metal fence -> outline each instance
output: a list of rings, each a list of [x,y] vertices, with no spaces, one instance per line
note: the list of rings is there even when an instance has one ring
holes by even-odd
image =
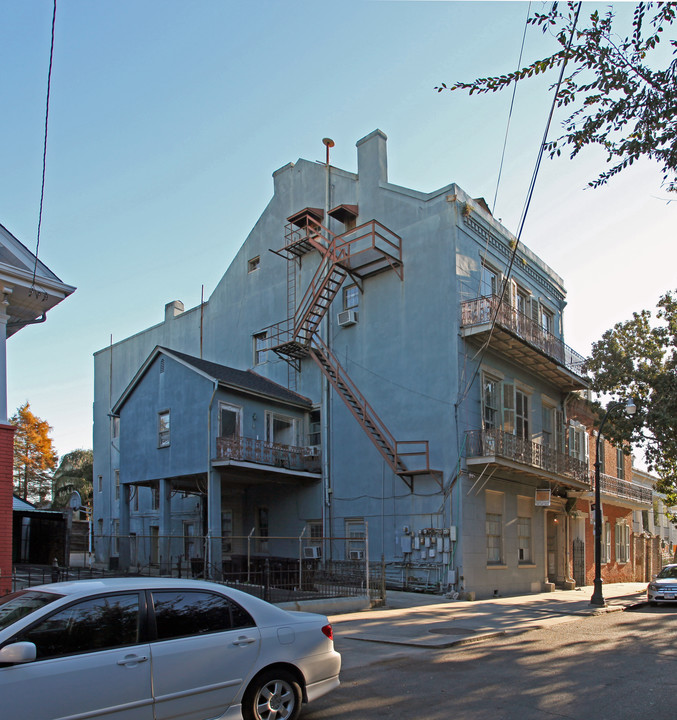
[[[94,537],[94,547],[99,541],[104,548],[118,552],[126,546],[129,562],[120,563],[120,554],[111,554],[105,563],[97,562],[86,553],[81,559],[82,567],[75,566],[72,556],[70,566],[16,565],[13,570],[12,590],[50,582],[108,577],[150,576],[206,579],[233,587],[274,603],[339,597],[368,596],[373,605],[385,604],[385,572],[383,564],[368,561],[368,538],[343,537],[321,538],[258,536],[252,534],[245,536],[212,537],[226,550],[219,565],[209,561],[207,538],[199,536],[160,535],[100,536]],[[342,547],[361,547],[345,553],[356,557],[348,560],[323,558],[323,549]],[[191,548],[193,553],[171,553],[176,548]]]

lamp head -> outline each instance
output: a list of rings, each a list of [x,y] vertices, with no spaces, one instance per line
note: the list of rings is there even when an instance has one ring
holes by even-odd
[[[631,417],[635,415],[637,408],[635,403],[632,398],[628,398],[626,403],[625,410],[626,414]]]

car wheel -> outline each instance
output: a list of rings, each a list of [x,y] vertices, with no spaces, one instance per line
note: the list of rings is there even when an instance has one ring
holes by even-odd
[[[255,678],[244,693],[242,705],[242,713],[245,720],[296,720],[300,714],[302,698],[300,685],[291,674],[283,670],[272,669],[261,673]]]

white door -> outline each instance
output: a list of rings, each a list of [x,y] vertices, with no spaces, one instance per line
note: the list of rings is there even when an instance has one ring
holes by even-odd
[[[59,610],[16,636],[13,640],[33,642],[37,649],[37,659],[33,662],[0,668],[0,717],[21,720],[39,720],[68,718],[110,720],[153,720],[149,645],[139,643],[139,599],[137,593],[94,597]]]
[[[158,639],[151,644],[156,720],[204,720],[221,716],[230,706],[257,659],[260,647],[260,634],[249,614],[227,598],[217,593],[196,591],[169,591],[152,592]]]

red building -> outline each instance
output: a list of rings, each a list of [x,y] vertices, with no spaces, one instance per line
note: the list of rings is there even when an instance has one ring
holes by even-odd
[[[65,284],[15,237],[0,224],[0,596],[11,591],[12,558],[13,456],[13,427],[8,423],[7,404],[6,343],[7,339],[26,326],[46,320],[47,312],[73,292],[75,288]]]

